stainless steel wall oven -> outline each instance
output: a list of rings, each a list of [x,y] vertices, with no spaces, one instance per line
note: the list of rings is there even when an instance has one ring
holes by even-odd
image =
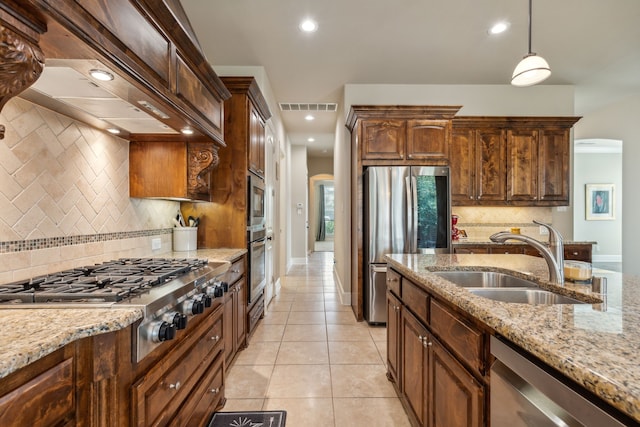
[[[256,300],[261,294],[266,284],[265,265],[266,260],[265,255],[266,234],[265,221],[265,187],[264,180],[253,173],[249,173],[248,178],[247,233],[249,269],[248,303],[250,304]]]

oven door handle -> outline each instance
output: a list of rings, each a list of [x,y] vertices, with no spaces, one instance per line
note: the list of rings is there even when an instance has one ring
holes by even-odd
[[[253,249],[261,247],[266,245],[266,239],[263,238],[263,239],[258,240],[250,243],[251,249]]]

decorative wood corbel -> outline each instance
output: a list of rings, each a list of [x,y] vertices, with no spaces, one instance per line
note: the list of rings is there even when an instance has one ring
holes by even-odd
[[[211,185],[210,178],[210,173],[219,163],[219,158],[216,146],[212,143],[197,143],[188,143],[188,171],[187,192],[192,197],[199,194],[210,194],[210,189]]]
[[[39,46],[6,26],[0,24],[0,111],[8,100],[17,95],[34,83],[38,78],[42,72],[44,67],[44,55]],[[4,139],[5,127],[0,124],[0,139]]]

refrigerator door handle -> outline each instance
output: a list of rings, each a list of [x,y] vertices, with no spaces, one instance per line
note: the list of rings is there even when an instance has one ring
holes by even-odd
[[[418,245],[417,241],[418,231],[418,209],[417,186],[417,179],[413,174],[411,177],[411,197],[412,210],[411,243],[412,241],[411,252],[413,253],[417,253]]]
[[[405,248],[409,253],[413,252],[413,246],[414,248],[413,239],[414,234],[413,227],[413,200],[411,192],[411,177],[405,177],[406,203],[406,225]]]

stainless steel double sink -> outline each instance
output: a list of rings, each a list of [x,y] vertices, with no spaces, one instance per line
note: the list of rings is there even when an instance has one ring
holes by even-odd
[[[432,273],[466,289],[473,294],[490,299],[504,302],[539,305],[544,304],[586,304],[586,302],[540,288],[535,282],[518,277],[503,273],[482,271],[440,271]]]

